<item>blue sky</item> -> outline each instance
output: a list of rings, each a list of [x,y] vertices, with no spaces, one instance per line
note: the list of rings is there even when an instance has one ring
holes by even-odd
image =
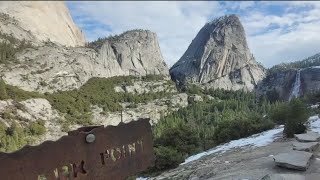
[[[240,18],[243,25],[246,31],[248,44],[257,61],[261,62],[264,66],[269,67],[278,63],[299,60],[314,54],[320,52],[320,2],[314,1],[269,1],[256,2],[252,1],[228,1],[224,2],[218,1],[212,1],[208,2],[204,1],[180,1],[176,2],[172,1],[138,1],[134,2],[130,1],[104,1],[86,2],[68,1],[67,5],[75,22],[86,34],[87,40],[91,41],[101,37],[118,34],[131,29],[148,29],[157,33],[159,40],[161,50],[166,62],[170,66],[174,64],[183,54],[194,37],[205,23],[225,14],[237,14]]]

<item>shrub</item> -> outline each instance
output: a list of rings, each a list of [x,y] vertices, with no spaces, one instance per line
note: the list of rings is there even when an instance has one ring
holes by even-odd
[[[218,143],[229,142],[227,141],[238,139],[249,136],[253,134],[258,133],[271,128],[274,127],[274,123],[267,119],[263,119],[260,115],[255,114],[244,117],[240,117],[236,119],[231,120],[221,121],[217,124],[214,136],[217,143]]]
[[[288,107],[287,115],[285,123],[284,133],[285,133],[287,137],[294,137],[294,134],[298,134],[303,133],[305,132],[306,128],[304,125],[304,124],[307,120],[309,116],[309,113],[307,108],[305,105],[301,100],[297,99],[292,99],[289,104]]]
[[[187,156],[195,153],[201,150],[200,148],[199,150],[200,144],[200,139],[197,135],[191,128],[186,125],[183,125],[183,126],[166,129],[163,133],[159,138],[155,139],[155,146],[163,146],[174,147],[180,152],[184,155]]]
[[[0,79],[0,100],[4,100],[8,98],[7,97],[6,85],[3,79]]]
[[[148,81],[146,82],[151,81],[157,81],[162,80],[166,77],[164,75],[160,75],[148,74],[148,75],[141,77],[142,81]]]
[[[154,141],[155,147],[156,156],[155,169],[156,171],[160,171],[176,167],[181,163],[182,163],[187,156],[197,153],[201,150],[200,139],[195,132],[191,128],[186,125],[181,125],[183,126],[178,126],[166,129],[162,132],[160,136],[156,137]]]
[[[157,147],[153,150],[155,150],[156,159],[154,168],[157,170],[162,171],[164,170],[173,168],[178,167],[178,165],[184,161],[184,155],[180,152],[175,149],[176,148],[171,147],[167,147],[159,146],[161,147]]]
[[[29,131],[31,135],[36,136],[42,135],[45,134],[46,130],[45,125],[44,127],[45,123],[43,120],[38,120],[29,124],[28,131]]]
[[[286,123],[287,116],[288,110],[288,104],[286,103],[283,103],[275,105],[271,112],[269,114],[271,120],[276,123],[280,125],[280,124],[283,125]]]
[[[7,84],[6,86],[7,98],[8,99],[12,99],[18,101],[20,101],[32,98],[43,98],[44,96],[36,92],[31,92],[25,91],[15,86],[12,86]]]

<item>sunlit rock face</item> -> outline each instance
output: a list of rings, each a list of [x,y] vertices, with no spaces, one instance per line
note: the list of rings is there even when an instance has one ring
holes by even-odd
[[[84,46],[86,41],[84,34],[74,23],[68,9],[63,1],[2,1],[0,4],[0,33],[11,34],[15,37],[20,40],[24,39],[28,41],[32,41],[34,43],[39,43],[50,40],[51,41],[62,45],[71,46]]]
[[[66,47],[52,43],[45,43],[45,45],[28,48],[16,54],[17,61],[15,64],[11,64],[9,68],[0,64],[1,76],[8,84],[14,85],[28,91],[49,92],[53,92],[59,90],[65,90],[76,89],[80,87],[92,77],[102,77],[106,78],[116,76],[126,76],[130,75],[134,76],[157,75],[163,75],[169,77],[169,70],[162,56],[156,34],[147,30],[132,30],[102,42],[101,46],[94,49],[83,47]]]
[[[248,47],[244,29],[239,19],[236,15],[227,15],[214,20],[212,22],[208,23],[202,28],[189,46],[187,50],[177,63],[172,66],[170,73],[173,79],[182,84],[191,83],[209,87],[236,90],[241,89],[249,91],[253,90],[256,84],[265,77],[265,71],[263,67],[256,62]]]

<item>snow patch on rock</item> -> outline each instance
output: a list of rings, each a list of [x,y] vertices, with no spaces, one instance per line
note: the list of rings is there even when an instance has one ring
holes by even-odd
[[[314,115],[316,116],[311,116],[309,119],[310,125],[310,129],[314,132],[320,133],[320,119],[318,115]]]
[[[201,157],[216,153],[223,153],[230,150],[234,148],[242,148],[247,146],[256,147],[260,147],[265,146],[271,143],[276,139],[280,137],[276,135],[283,131],[283,126],[280,126],[280,127],[266,131],[265,131],[261,133],[255,134],[249,137],[231,141],[230,142],[216,147],[210,150],[188,157],[181,165],[200,159]]]

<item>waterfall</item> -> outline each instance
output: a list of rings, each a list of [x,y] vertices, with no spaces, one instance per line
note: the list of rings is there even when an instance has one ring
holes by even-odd
[[[301,70],[298,70],[296,74],[296,76],[293,88],[290,96],[289,99],[290,101],[292,98],[296,98],[299,97],[300,93],[300,88],[301,84],[300,73]]]

